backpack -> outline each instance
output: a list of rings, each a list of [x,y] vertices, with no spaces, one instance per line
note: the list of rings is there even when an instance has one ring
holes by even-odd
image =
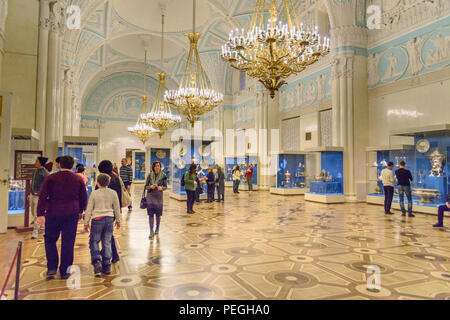
[[[183,186],[184,188],[185,184],[185,175],[184,173],[181,179],[181,184],[180,182],[181,186]]]

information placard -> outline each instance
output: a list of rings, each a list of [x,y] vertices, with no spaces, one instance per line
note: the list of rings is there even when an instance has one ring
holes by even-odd
[[[37,157],[42,156],[42,151],[30,151],[16,150],[15,153],[14,180],[32,180],[33,173],[36,169],[35,164]]]

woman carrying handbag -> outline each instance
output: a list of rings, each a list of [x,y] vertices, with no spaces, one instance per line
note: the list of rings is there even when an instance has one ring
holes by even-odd
[[[155,161],[152,166],[152,170],[147,177],[145,185],[143,198],[141,201],[141,207],[146,206],[149,217],[150,232],[149,239],[152,240],[155,235],[159,236],[159,230],[161,217],[163,212],[163,191],[167,189],[167,178],[165,174],[161,171],[161,164],[159,161]],[[147,191],[147,195],[145,198],[147,204],[143,204],[144,201],[145,191]],[[156,215],[156,228],[154,231],[154,219]]]

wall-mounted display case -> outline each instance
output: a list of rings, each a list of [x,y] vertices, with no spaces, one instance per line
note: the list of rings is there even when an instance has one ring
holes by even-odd
[[[197,171],[200,175],[200,178],[204,178],[207,174],[208,167],[215,167],[215,160],[212,155],[211,145],[212,141],[205,141],[199,138],[190,140],[186,139],[173,143],[172,154],[172,191],[169,196],[178,200],[186,200],[187,198],[186,192],[183,186],[181,186],[181,178],[189,168],[190,164],[193,163],[197,164]],[[200,199],[207,199],[206,190],[206,185],[204,185],[204,191]]]
[[[406,162],[406,168],[411,171],[413,178],[412,186],[413,204],[413,211],[423,213],[437,213],[437,207],[445,203],[445,198],[450,189],[449,175],[450,169],[449,161],[450,153],[450,124],[403,130],[398,130],[391,132],[391,136],[400,136],[409,137],[415,144],[400,147],[376,147],[367,149],[368,167],[368,190],[367,203],[383,205],[384,201],[383,186],[379,179],[381,170],[385,168],[387,162],[391,161],[395,164],[394,173],[398,167],[398,163],[402,160]],[[392,207],[395,209],[400,209],[398,198],[397,183],[395,185],[395,193]]]
[[[299,195],[304,194],[309,191],[309,186],[310,180],[308,172],[306,169],[306,155],[303,153],[284,153],[278,155],[275,165],[277,166],[276,171],[276,178],[270,190],[270,193],[284,195]]]
[[[315,158],[316,166],[316,170],[310,183],[309,192],[305,193],[305,200],[326,203],[341,203],[345,202],[344,191],[343,152],[343,148],[337,147],[319,147],[305,150]]]

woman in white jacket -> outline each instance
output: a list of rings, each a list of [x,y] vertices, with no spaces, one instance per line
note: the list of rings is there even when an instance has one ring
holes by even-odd
[[[241,174],[239,168],[239,166],[235,166],[232,172],[233,178],[233,192],[235,193],[239,193],[239,189],[240,179]]]

